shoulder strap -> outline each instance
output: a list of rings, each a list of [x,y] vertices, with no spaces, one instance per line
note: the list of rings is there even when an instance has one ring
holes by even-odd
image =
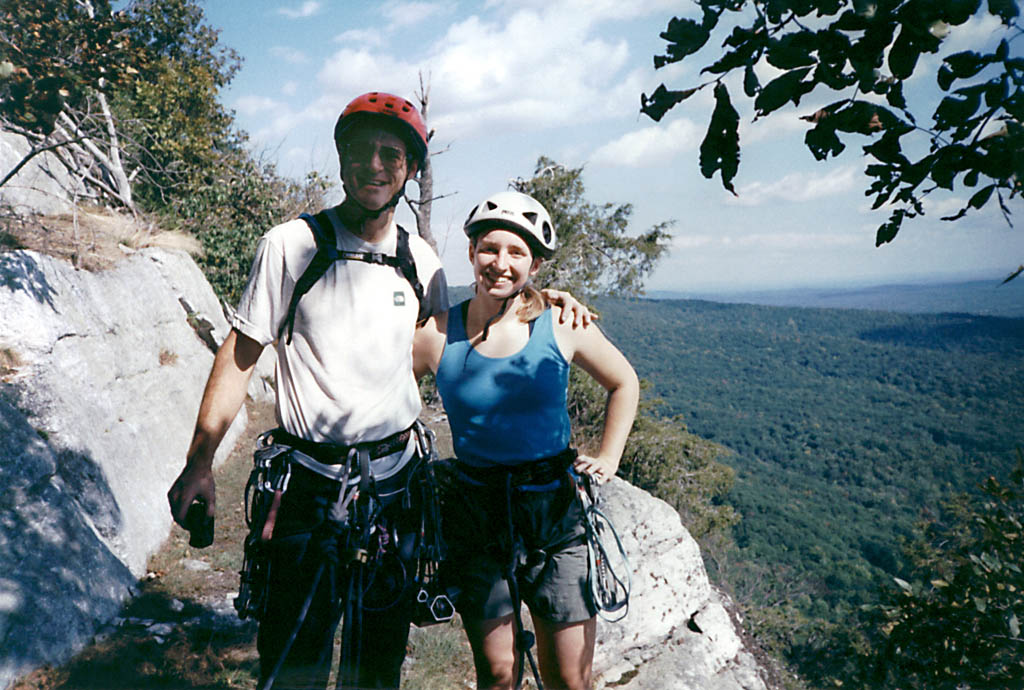
[[[278,338],[282,336],[287,328],[287,343],[291,343],[298,302],[338,259],[355,260],[397,268],[410,284],[418,301],[419,309],[417,321],[427,318],[424,290],[418,278],[415,261],[412,255],[409,242],[409,233],[401,226],[396,227],[398,232],[395,257],[378,253],[342,251],[337,250],[337,240],[333,224],[324,210],[314,216],[306,213],[299,215],[309,226],[313,233],[317,248],[315,255],[296,283],[291,298],[286,318],[279,331]]]
[[[324,210],[314,216],[307,213],[301,214],[300,218],[306,222],[312,231],[317,247],[315,255],[296,283],[291,298],[286,318],[279,331],[279,339],[287,328],[287,343],[291,343],[297,305],[302,296],[324,275],[330,266],[338,257],[337,243],[334,227]]]
[[[425,302],[425,294],[424,289],[418,277],[415,261],[410,248],[409,233],[400,225],[397,226],[398,234],[396,249],[397,268],[410,284],[418,301],[419,309],[417,322],[422,321],[430,315],[424,312],[430,307]]]

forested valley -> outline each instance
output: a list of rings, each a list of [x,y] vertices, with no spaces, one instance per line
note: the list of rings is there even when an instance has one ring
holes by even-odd
[[[775,619],[761,621],[796,646],[822,624],[840,622],[908,568],[900,549],[920,522],[937,517],[942,501],[961,491],[975,492],[986,476],[1007,477],[1016,462],[1015,448],[1024,442],[1024,402],[1019,395],[1024,376],[1024,320],[956,314],[903,314],[866,310],[774,307],[686,300],[603,300],[598,303],[602,326],[649,382],[665,413],[680,416],[690,432],[722,444],[734,452],[718,459],[737,470],[733,488],[725,499],[742,517],[734,528],[735,549],[708,555],[709,565],[743,597],[774,610]]]

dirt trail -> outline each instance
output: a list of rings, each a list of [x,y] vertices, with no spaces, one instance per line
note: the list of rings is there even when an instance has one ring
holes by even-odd
[[[242,498],[251,465],[251,451],[259,433],[274,426],[273,404],[247,402],[249,423],[229,458],[215,473],[218,497],[214,545],[200,550],[188,547],[188,533],[176,526],[161,549],[150,560],[147,575],[138,586],[138,593],[125,607],[121,615],[97,635],[93,643],[62,667],[39,669],[12,686],[13,690],[134,690],[192,688],[236,688],[246,690],[257,688],[258,662],[254,644],[256,627],[252,621],[239,621],[233,606],[241,563],[241,545],[247,530],[244,521]],[[402,688],[428,690],[473,687],[469,650],[457,621],[451,624],[412,630]],[[440,420],[436,409],[426,408],[424,416],[439,431],[441,449],[450,448],[446,425]]]

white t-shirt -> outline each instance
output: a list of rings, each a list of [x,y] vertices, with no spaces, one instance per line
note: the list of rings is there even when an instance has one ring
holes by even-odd
[[[412,344],[419,304],[411,285],[396,268],[352,260],[337,260],[298,302],[292,342],[287,344],[287,332],[278,340],[278,333],[285,320],[294,286],[316,253],[316,243],[307,222],[297,218],[272,228],[260,239],[248,282],[231,326],[264,346],[276,341],[277,421],[289,433],[311,441],[350,444],[381,439],[411,426],[422,407],[412,368]],[[428,244],[417,235],[410,233],[410,248],[431,314],[448,309],[447,287],[440,261]],[[343,227],[334,208],[329,210],[340,250],[396,254],[397,228],[393,223],[384,242],[369,244]]]

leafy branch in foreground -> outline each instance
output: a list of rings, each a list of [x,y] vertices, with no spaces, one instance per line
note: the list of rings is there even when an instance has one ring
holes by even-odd
[[[953,192],[958,184],[973,191],[957,213],[942,218],[954,222],[994,201],[1010,223],[1009,200],[1022,194],[1024,183],[1024,61],[1010,46],[1021,37],[1018,4],[1012,0],[987,0],[985,11],[980,0],[698,0],[701,19],[672,18],[661,37],[667,41],[666,54],[654,56],[655,69],[681,61],[703,49],[714,31],[724,32],[723,52],[701,70],[710,80],[690,88],[673,91],[662,84],[650,95],[641,95],[641,111],[656,121],[698,91],[713,85],[715,105],[700,153],[700,172],[709,179],[719,172],[723,186],[735,194],[733,183],[739,164],[738,118],[725,77],[741,73],[743,96],[752,102],[756,120],[800,100],[820,87],[843,94],[841,98],[803,117],[810,124],[804,143],[818,161],[837,156],[847,147],[841,135],[859,134],[875,140],[862,148],[874,160],[865,170],[871,181],[865,195],[874,197],[873,210],[889,204],[890,215],[876,232],[876,246],[893,241],[906,219],[924,215],[923,199],[937,188]],[[921,58],[938,52],[955,28],[991,15],[1000,20],[1003,37],[991,51],[964,51],[946,55],[938,62]],[[944,94],[931,116],[932,123],[925,127],[904,94],[904,85],[920,74],[931,75]]]
[[[982,484],[982,496],[960,496],[946,503],[942,517],[928,525],[907,550],[913,568],[903,579],[897,578],[877,606],[865,607],[857,624],[846,625],[847,639],[833,640],[833,647],[824,651],[819,669],[825,672],[817,680],[854,688],[897,687],[906,689],[1017,687],[1024,674],[1024,572],[1024,457],[1018,450],[1018,465],[1005,485],[991,476]]]

